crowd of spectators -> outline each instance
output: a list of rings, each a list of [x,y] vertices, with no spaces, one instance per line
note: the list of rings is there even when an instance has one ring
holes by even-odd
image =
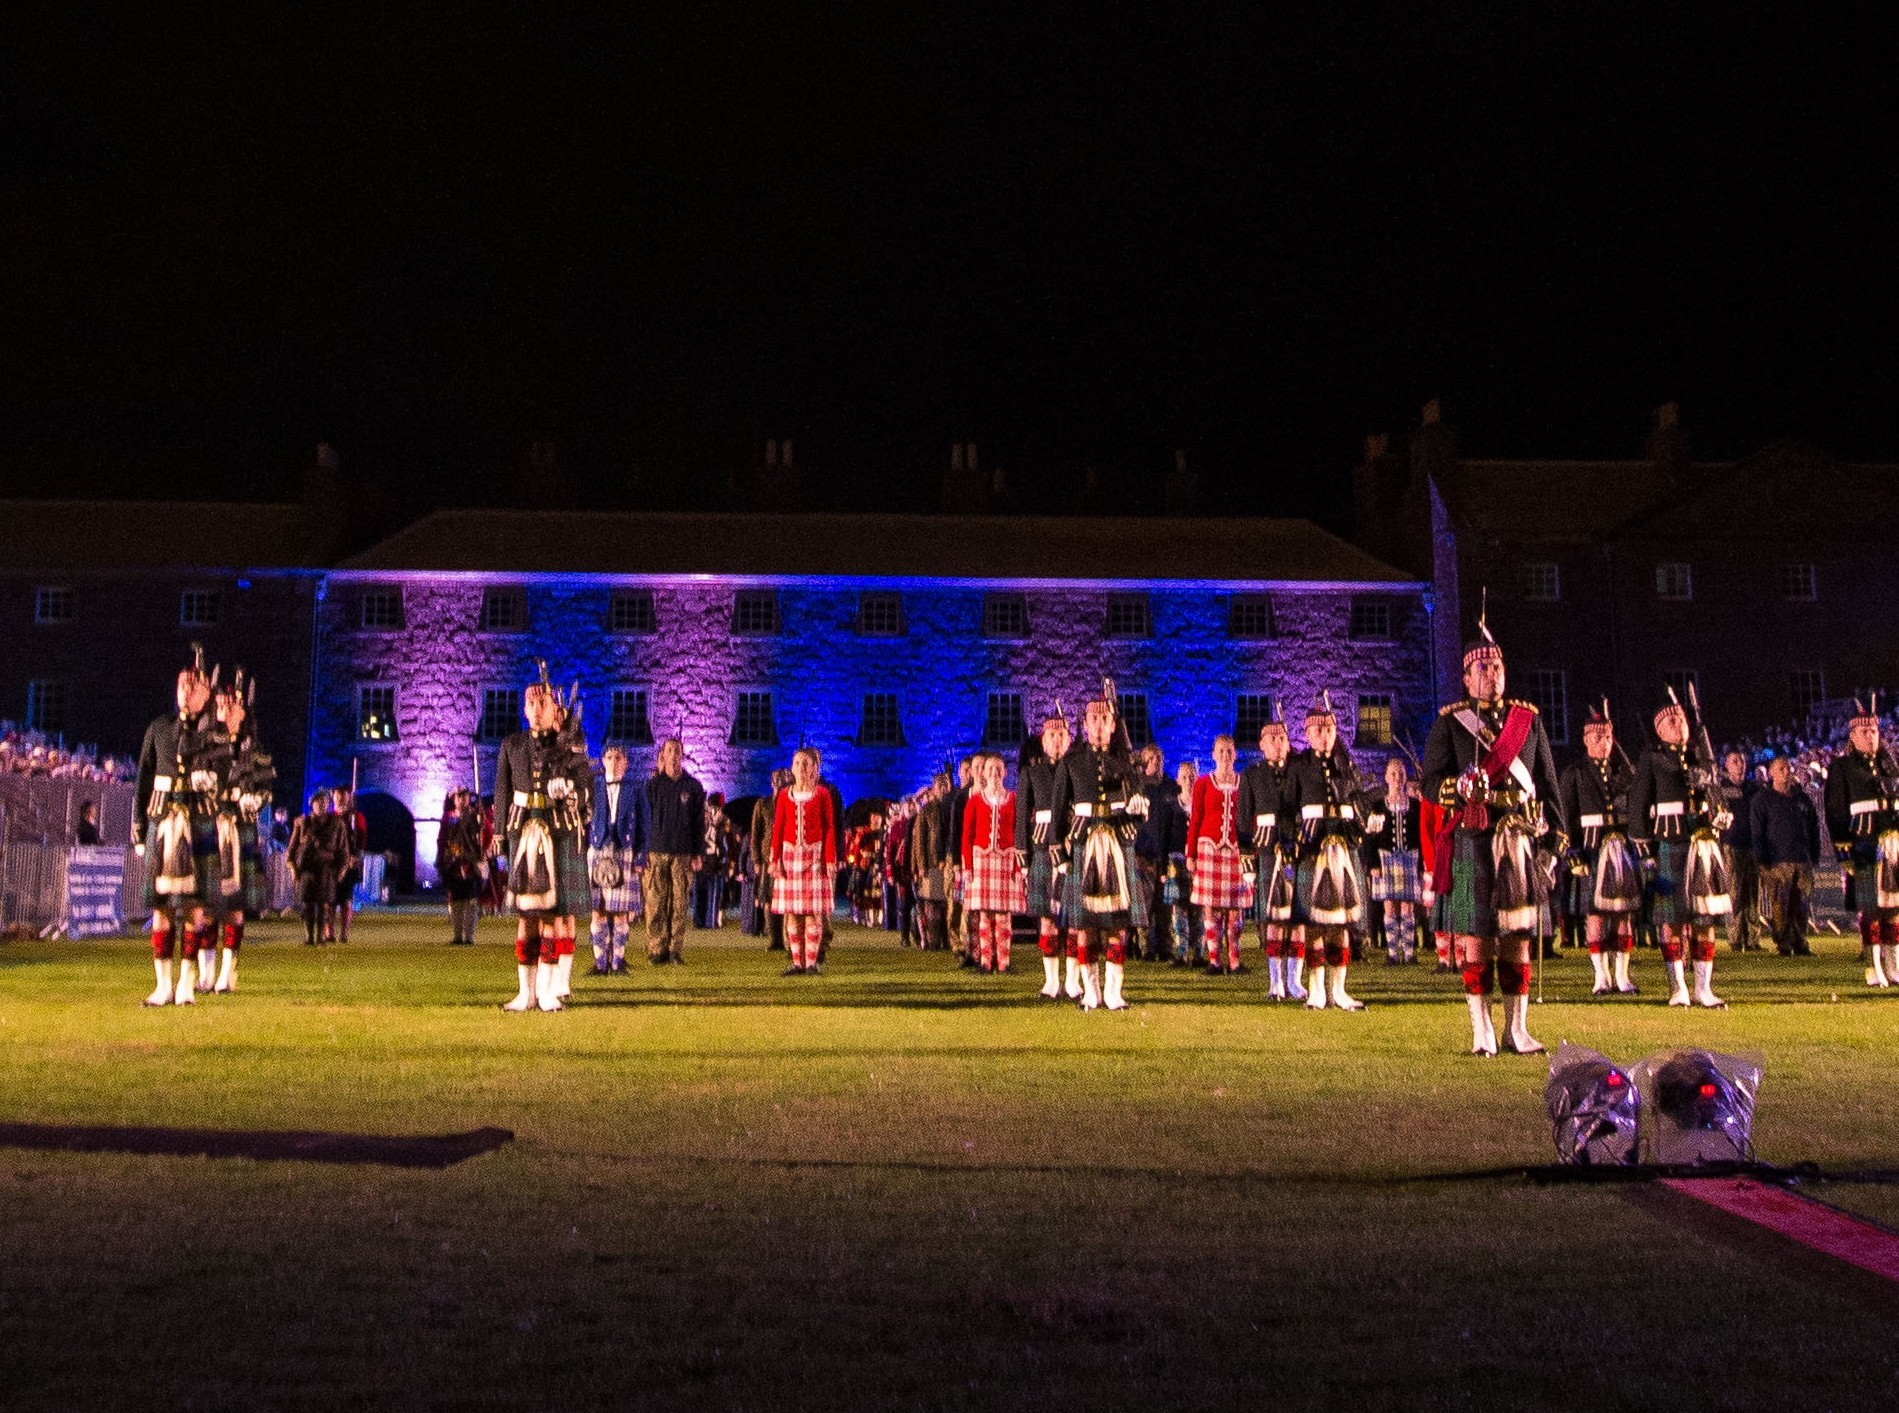
[[[129,782],[134,778],[135,763],[131,758],[100,757],[94,748],[69,749],[37,732],[23,729],[11,722],[0,721],[0,774],[107,782]]]

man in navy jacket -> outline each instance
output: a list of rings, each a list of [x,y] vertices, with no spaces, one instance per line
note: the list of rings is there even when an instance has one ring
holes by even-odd
[[[591,934],[595,974],[624,973],[626,946],[632,922],[642,914],[641,872],[648,842],[649,810],[646,791],[626,778],[627,755],[619,745],[608,745],[602,755],[603,775],[593,780],[588,864],[592,899]]]

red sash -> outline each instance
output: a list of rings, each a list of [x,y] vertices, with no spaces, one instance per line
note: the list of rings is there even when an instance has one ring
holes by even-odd
[[[1450,889],[1454,831],[1461,825],[1479,831],[1489,828],[1488,810],[1482,802],[1474,801],[1460,806],[1441,807],[1436,824],[1432,865],[1434,888],[1440,895]],[[1532,709],[1519,705],[1512,705],[1494,743],[1479,765],[1489,787],[1497,788],[1510,772],[1510,768],[1530,734],[1536,717]]]

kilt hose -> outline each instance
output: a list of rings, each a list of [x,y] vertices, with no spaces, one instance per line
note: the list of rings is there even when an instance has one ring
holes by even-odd
[[[834,888],[832,871],[825,865],[822,841],[803,845],[785,844],[778,860],[779,873],[773,882],[771,907],[774,912],[786,916],[827,917],[833,907]]]
[[[977,847],[971,850],[972,865],[965,875],[965,908],[971,912],[1012,914],[1026,911],[1026,896],[1021,872],[1018,868],[1012,848],[988,849]]]
[[[1244,864],[1244,856],[1237,846],[1222,847],[1209,837],[1197,842],[1193,868],[1190,902],[1202,908],[1243,912],[1252,906],[1250,878]]]
[[[591,909],[596,912],[611,914],[628,914],[637,919],[641,916],[643,899],[640,872],[635,864],[636,854],[632,849],[617,847],[590,848],[588,855]],[[617,887],[603,888],[591,882],[595,871],[602,861],[610,858],[618,865],[621,882]]]
[[[650,853],[642,885],[647,925],[649,958],[680,955],[690,919],[693,884],[692,863],[697,855]]]

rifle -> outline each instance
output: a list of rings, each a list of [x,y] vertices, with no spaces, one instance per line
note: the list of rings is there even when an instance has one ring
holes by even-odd
[[[1704,810],[1708,813],[1718,834],[1732,818],[1723,801],[1717,803],[1716,793],[1719,787],[1719,768],[1699,703],[1696,686],[1692,680],[1686,685],[1692,714],[1690,720],[1690,742],[1700,786]],[[1691,795],[1697,782],[1691,775]]]

